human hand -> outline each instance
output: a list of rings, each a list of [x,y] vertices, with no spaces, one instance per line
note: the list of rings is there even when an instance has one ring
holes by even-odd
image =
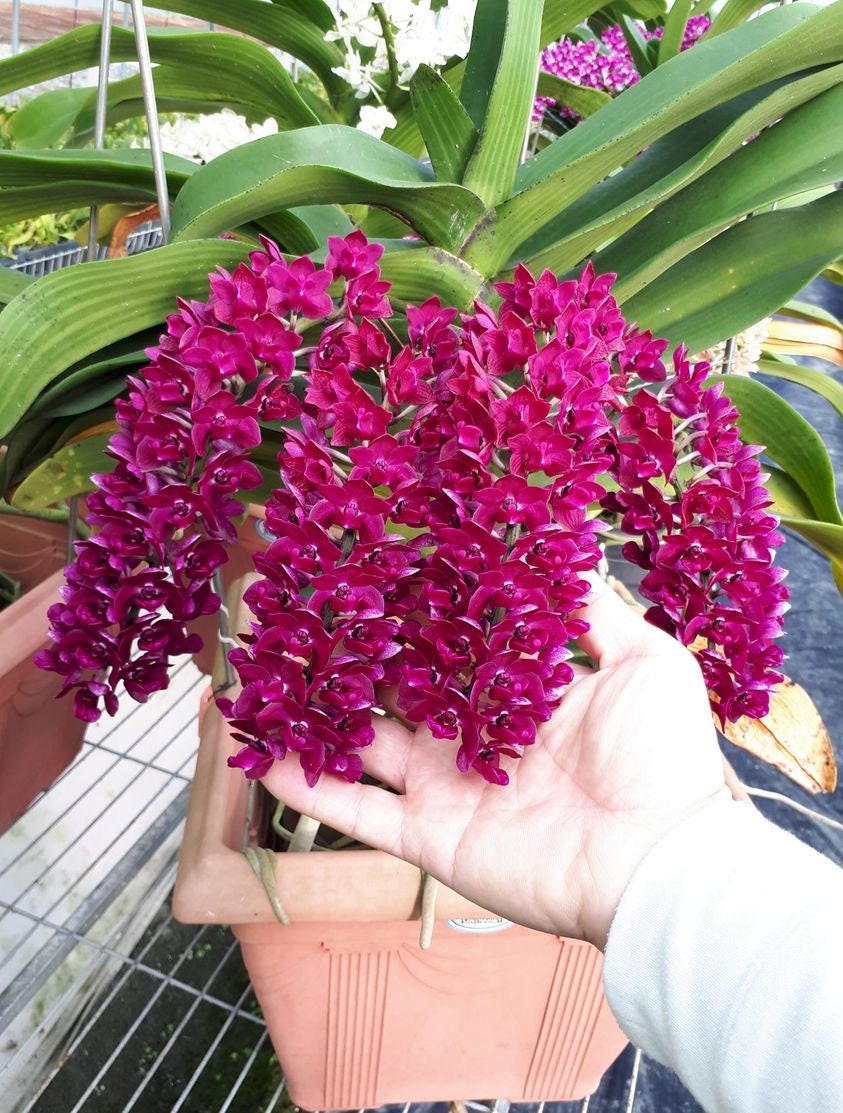
[[[482,907],[521,924],[556,934],[584,938],[603,949],[616,907],[635,869],[655,843],[681,820],[729,793],[699,667],[686,649],[636,615],[601,581],[580,613],[591,626],[579,643],[599,665],[576,678],[551,720],[539,727],[536,743],[508,765],[510,785],[501,787],[455,770],[453,743],[434,739],[427,727],[412,729],[393,719],[380,719],[374,744],[362,753],[365,770],[394,791],[323,776],[313,790],[307,787],[296,762],[277,763],[264,780],[270,791],[291,806],[368,845],[407,860]]]

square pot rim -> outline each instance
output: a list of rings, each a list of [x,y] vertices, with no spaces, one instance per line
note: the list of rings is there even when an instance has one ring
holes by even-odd
[[[199,728],[200,741],[173,898],[173,915],[178,922],[239,924],[278,923],[264,888],[241,850],[235,848],[227,831],[241,828],[245,814],[246,782],[241,771],[227,766],[227,758],[240,748],[231,738],[227,723],[215,705],[209,689],[203,694]],[[423,878],[419,869],[392,855],[371,848],[335,852],[281,853],[275,857],[275,888],[291,922],[371,922],[419,919]],[[496,918],[493,914],[446,887],[439,886],[436,918]]]

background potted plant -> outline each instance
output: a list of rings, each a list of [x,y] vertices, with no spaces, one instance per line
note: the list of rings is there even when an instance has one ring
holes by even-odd
[[[60,678],[45,673],[32,662],[36,652],[48,646],[48,607],[59,602],[67,553],[67,523],[44,517],[0,514],[0,620],[2,627],[0,649],[0,834],[8,828],[22,813],[33,799],[61,774],[81,749],[85,726],[65,704],[54,702],[61,687]]]

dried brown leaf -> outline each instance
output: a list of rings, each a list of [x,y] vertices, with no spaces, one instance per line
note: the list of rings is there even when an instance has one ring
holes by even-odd
[[[728,740],[776,768],[805,790],[814,794],[834,791],[837,781],[836,763],[830,739],[819,712],[807,692],[788,678],[772,692],[769,714],[759,721],[745,717],[734,723],[727,723],[722,732]]]

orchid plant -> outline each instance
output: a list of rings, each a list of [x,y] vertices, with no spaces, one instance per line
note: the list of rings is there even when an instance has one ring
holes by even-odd
[[[297,529],[325,529],[339,561],[359,565],[378,527],[407,575],[400,581],[432,624],[455,616],[433,610],[435,558],[447,542],[433,527],[486,531],[489,561],[548,578],[523,552],[537,530],[562,529],[591,563],[600,540],[620,538],[640,563],[655,616],[696,648],[722,718],[762,708],[779,652],[768,642],[778,625],[784,592],[767,560],[761,585],[742,563],[774,548],[775,534],[748,444],[765,444],[773,510],[824,553],[843,588],[843,515],[835,497],[833,467],[819,437],[790,406],[754,378],[725,375],[719,398],[702,391],[703,372],[684,356],[648,381],[642,356],[616,349],[594,362],[591,394],[569,413],[568,351],[608,342],[583,331],[609,273],[624,346],[646,332],[700,353],[773,312],[839,256],[843,195],[829,184],[843,176],[843,1],[820,10],[801,0],[742,22],[753,4],[727,4],[692,49],[680,51],[688,7],[673,5],[657,47],[659,65],[536,153],[528,143],[540,52],[587,20],[613,23],[594,2],[478,0],[469,55],[437,71],[426,64],[383,96],[397,123],[379,140],[347,124],[360,103],[343,77],[338,17],[318,0],[168,0],[168,8],[214,20],[253,37],[203,33],[152,37],[161,109],[188,86],[261,120],[272,114],[280,129],[200,166],[169,158],[172,242],[145,255],[82,266],[20,288],[0,277],[0,385],[0,486],[19,509],[37,510],[91,489],[95,535],[71,573],[79,601],[57,613],[55,659],[88,716],[112,706],[120,679],[141,697],[165,682],[169,644],[190,648],[189,618],[217,606],[206,581],[231,535],[238,487],[263,503],[280,484],[276,460],[306,454],[308,482],[326,485],[296,494],[293,464],[285,464],[277,505],[293,513]],[[147,151],[0,150],[0,210],[70,199],[148,201],[156,192]],[[525,744],[530,729],[519,718],[515,738],[493,732],[485,711],[504,699],[474,657],[440,677],[444,700],[462,687],[478,751]],[[380,256],[365,269],[392,312],[381,317],[333,291],[363,278],[343,276],[327,243],[360,233]],[[507,654],[497,602],[483,604],[452,553],[459,618],[481,623],[488,652]],[[442,336],[456,351],[454,368],[417,369],[416,360],[436,359],[409,330],[433,297],[453,314]],[[311,520],[311,495],[330,508],[352,482],[372,488],[359,529]],[[395,438],[405,492],[355,471],[378,437]],[[545,503],[518,523],[487,518],[498,496],[523,480]],[[262,307],[224,320],[218,279],[207,302],[208,273],[221,265]],[[407,667],[428,643],[384,598],[382,621],[407,627],[379,668]],[[14,60],[15,73],[40,71],[98,45],[87,31],[53,49]],[[328,99],[294,83],[256,38],[294,54],[318,76]],[[328,370],[362,407],[365,391],[381,428],[357,426],[369,412],[342,409],[328,426]],[[534,298],[581,300],[576,328],[557,331],[555,317],[532,320]],[[509,388],[538,396],[519,428],[497,429]],[[530,605],[566,624],[568,602],[554,603],[550,584],[526,583]],[[283,302],[278,289],[301,282],[322,299],[316,318]],[[547,714],[564,679],[564,659],[548,667],[538,713]],[[291,602],[306,609],[317,588],[291,563]],[[445,379],[479,375],[488,395],[448,395]],[[758,547],[728,530],[727,512],[759,531]],[[320,640],[314,668],[354,651]],[[241,705],[242,736],[266,747],[281,734],[258,735]],[[558,503],[577,497],[582,523],[569,528]],[[183,307],[143,371],[177,295]],[[349,347],[345,377],[330,361],[333,342]],[[582,478],[565,494],[561,451]],[[348,615],[328,602],[328,626],[329,640]],[[441,472],[443,461],[474,462],[465,477]],[[409,378],[423,394],[404,398],[395,382]],[[301,698],[316,710],[331,705],[307,688]],[[561,353],[545,386],[532,377]],[[727,495],[705,488],[725,469]],[[638,437],[635,414],[656,399]],[[147,492],[137,452],[158,486]],[[544,457],[527,454],[527,440],[533,432]],[[135,45],[117,34],[114,58]],[[118,439],[113,442],[113,399],[118,398]],[[105,587],[92,595],[90,564]],[[284,517],[270,498],[271,529]],[[292,416],[272,415],[269,396]],[[325,761],[338,747],[327,735]]]
[[[612,24],[599,35],[581,38],[565,37],[542,50],[540,62],[542,72],[557,77],[566,85],[596,90],[610,96],[617,95],[639,81],[642,75],[636,66],[630,47],[630,41],[657,44],[664,38],[664,27],[660,26],[650,29],[643,25],[627,23],[626,32],[621,24]],[[564,90],[558,99],[551,96],[537,96],[532,114],[535,121],[541,121],[550,109],[557,110],[560,116],[575,122],[584,118],[574,109],[566,104]],[[683,30],[680,51],[688,50],[711,28],[711,20],[707,15],[688,18]]]
[[[588,628],[578,615],[605,543],[621,544],[624,557],[645,571],[640,591],[652,604],[646,616],[694,649],[720,723],[764,715],[783,655],[777,643],[787,602],[783,571],[772,562],[780,537],[754,447],[741,444],[735,408],[701,364],[625,320],[611,291],[614,275],[597,275],[589,265],[576,280],[516,268],[511,281],[497,284],[498,311],[479,301],[463,315],[433,297],[396,315],[378,264],[384,249],[357,232],[330,239],[322,266],[305,256],[289,262],[269,239],[233,272],[218,269],[207,301],[183,301],[117,410],[119,431],[108,444],[115,471],[97,476],[88,511],[96,535],[77,544],[63,601],[50,609],[54,647],[37,655],[39,664],[62,675],[83,720],[116,711],[118,684],[137,701],[166,686],[170,657],[198,647],[188,621],[218,608],[210,576],[224,562],[241,504],[232,496],[260,485],[262,475],[250,458],[268,425],[280,431],[279,485],[266,504],[266,524],[274,540],[254,564],[262,576],[245,594],[254,619],[244,645],[229,654],[243,685],[238,698],[218,701],[243,748],[230,763],[259,778],[274,762],[295,754],[310,785],[326,771],[353,781],[362,776],[361,750],[372,743],[379,684],[395,686],[401,714],[455,744],[457,769],[507,784],[504,759],[521,757],[572,681],[571,642]]]

